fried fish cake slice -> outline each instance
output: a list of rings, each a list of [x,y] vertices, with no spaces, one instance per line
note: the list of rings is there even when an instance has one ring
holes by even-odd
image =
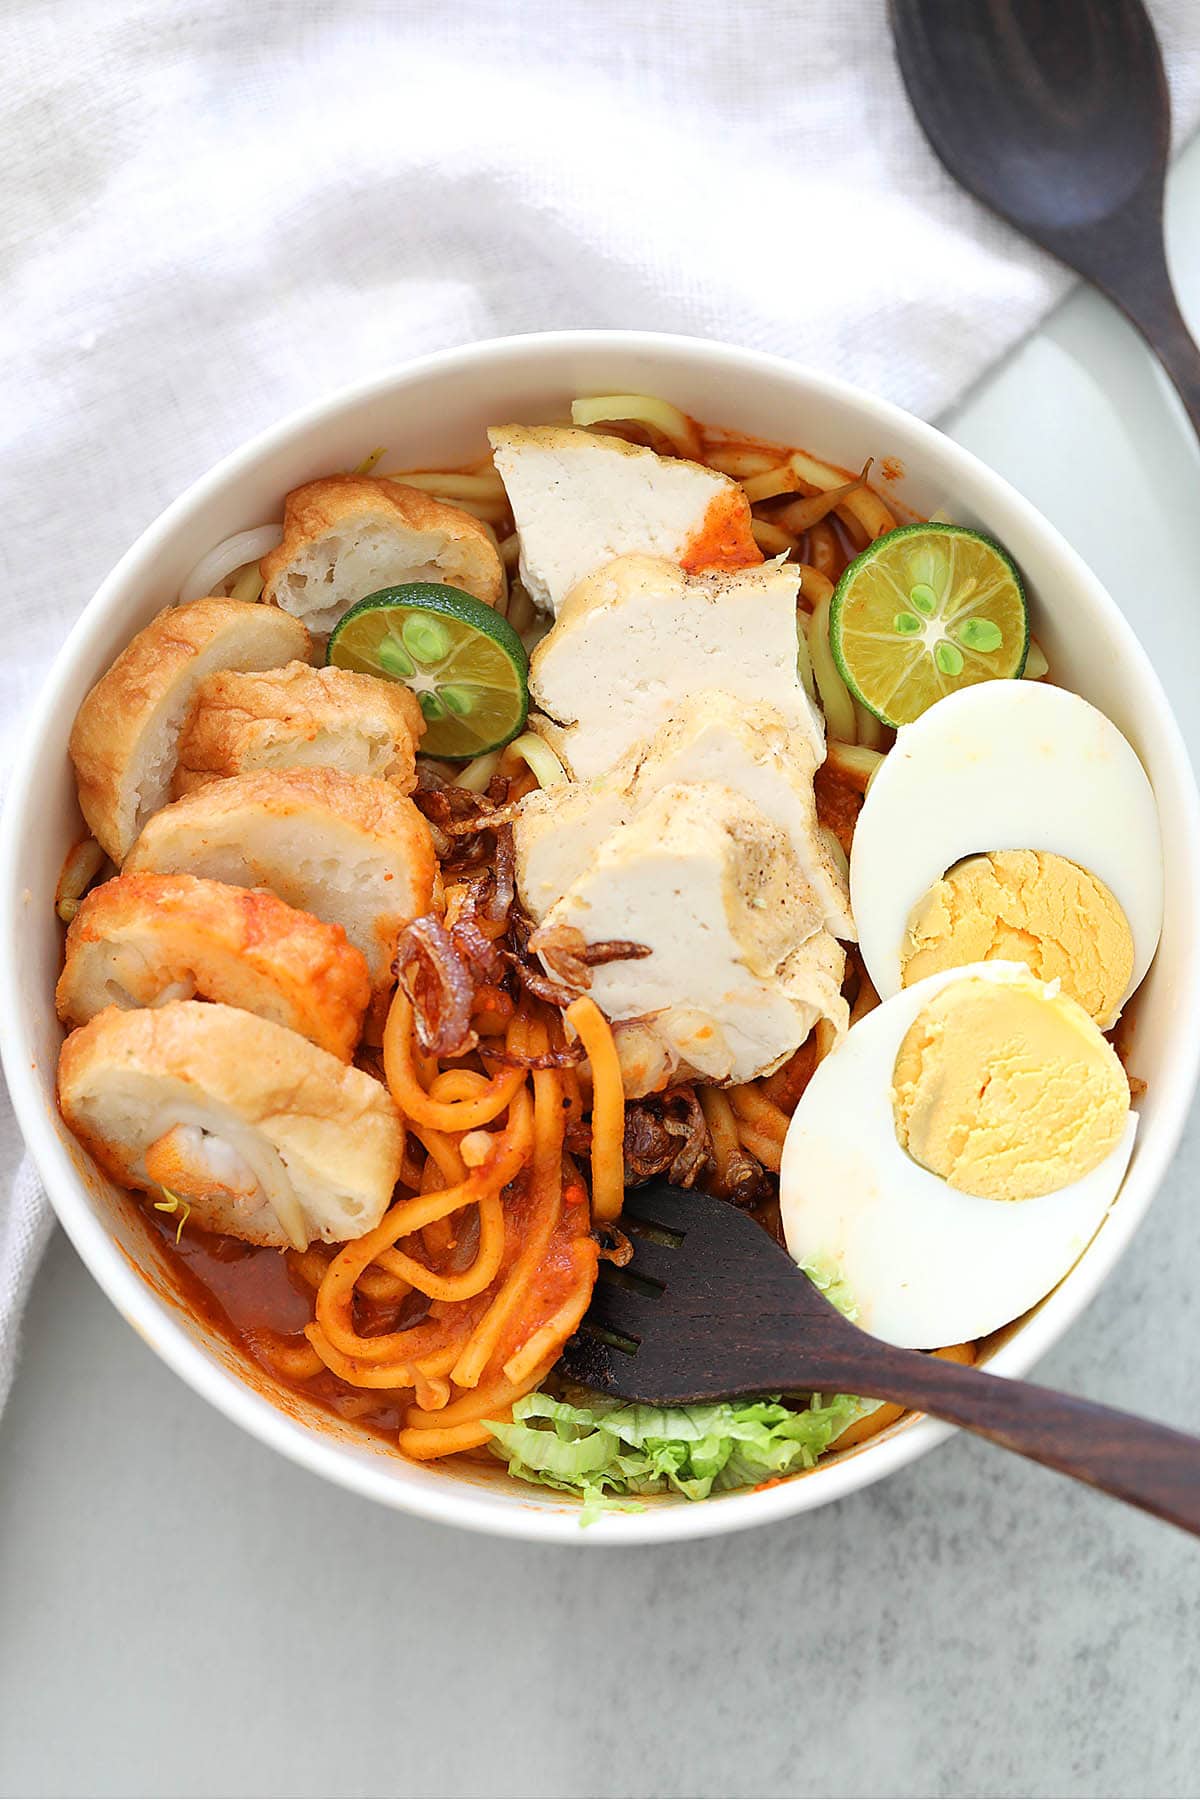
[[[96,838],[114,862],[121,863],[147,820],[170,799],[179,738],[202,682],[213,673],[225,669],[264,670],[309,657],[312,643],[304,626],[276,609],[227,599],[207,598],[164,610],[135,636],[85,698],[72,727],[69,750],[76,770],[81,811]]]
[[[455,585],[493,607],[503,591],[505,573],[493,538],[485,526],[465,510],[397,482],[378,477],[338,475],[311,482],[289,493],[285,505],[283,542],[260,562],[264,599],[305,622],[315,633],[328,634],[354,602],[386,588],[418,580]]]
[[[67,934],[65,964],[55,993],[59,1017],[69,1026],[81,1026],[107,1007],[152,1008],[174,1000],[198,998],[239,1007],[296,1032],[344,1062],[351,1058],[372,993],[365,958],[347,939],[343,929],[290,906],[265,889],[248,889],[185,874],[124,874],[93,890],[84,898]]]
[[[328,769],[261,770],[215,782],[172,804],[151,819],[126,861],[126,873],[187,873],[250,888],[266,887],[292,906],[341,927],[365,957],[374,990],[383,991],[391,984],[391,964],[398,936],[407,924],[430,909],[437,864],[428,824],[413,803],[387,782]]]
[[[260,672],[222,671],[208,678],[200,687],[193,710],[181,736],[173,789],[176,799],[216,780],[263,768],[326,767],[388,781],[405,795],[415,787],[415,755],[425,724],[416,696],[405,686],[336,667],[314,668],[296,661],[279,670]]]
[[[128,1187],[159,1198],[164,1191],[188,1205],[192,1223],[251,1243],[304,1249],[311,1241],[340,1242],[359,1237],[380,1222],[400,1172],[405,1134],[395,1106],[384,1085],[277,1024],[227,1005],[177,1000],[152,1010],[105,1010],[65,1039],[59,1062],[59,1103],[67,1125],[108,1176]]]

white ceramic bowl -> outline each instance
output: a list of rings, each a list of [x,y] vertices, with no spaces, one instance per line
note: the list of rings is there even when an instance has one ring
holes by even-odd
[[[386,445],[391,466],[453,466],[481,454],[487,423],[560,417],[577,393],[646,391],[665,396],[706,421],[807,448],[845,467],[898,462],[897,496],[923,514],[943,505],[957,521],[984,527],[1005,543],[1024,572],[1034,604],[1034,624],[1057,679],[1097,704],[1131,737],[1158,793],[1166,846],[1166,908],[1161,950],[1136,1007],[1136,1070],[1148,1083],[1133,1163],[1112,1214],[1069,1277],[991,1356],[993,1370],[1020,1375],[1068,1328],[1113,1267],[1150,1202],[1179,1139],[1195,1084],[1200,1046],[1200,978],[1194,922],[1200,910],[1200,809],[1188,759],[1162,689],[1117,605],[1054,529],[1005,482],[930,426],[837,381],[773,358],[705,341],[638,333],[570,333],[505,339],[430,356],[302,411],[227,458],[163,513],[105,580],[63,647],[30,725],[12,782],[0,842],[0,1046],[17,1115],[59,1217],[87,1265],[131,1325],[193,1388],[268,1445],[361,1494],[439,1521],[510,1536],[575,1544],[654,1543],[762,1524],[836,1499],[915,1459],[947,1433],[936,1422],[913,1421],[786,1484],[700,1503],[657,1501],[641,1513],[613,1514],[581,1532],[576,1509],[545,1491],[410,1462],[245,1372],[222,1340],[213,1338],[177,1304],[133,1203],[100,1177],[57,1118],[54,1081],[60,1037],[52,1000],[62,944],[52,900],[64,854],[81,831],[66,747],[72,719],[85,693],[135,631],[171,598],[201,554],[231,533],[279,517],[283,493],[307,479],[356,464],[372,445]]]

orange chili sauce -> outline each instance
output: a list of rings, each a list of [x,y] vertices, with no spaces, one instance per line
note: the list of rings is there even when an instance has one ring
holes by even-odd
[[[157,1213],[144,1204],[146,1226],[162,1244],[161,1273],[184,1310],[232,1348],[238,1358],[276,1383],[336,1416],[377,1435],[395,1438],[413,1396],[355,1388],[326,1370],[305,1381],[280,1372],[268,1354],[273,1336],[304,1345],[303,1329],[313,1318],[313,1290],[292,1274],[283,1250],[255,1246],[186,1226],[175,1243],[178,1224],[174,1217]]]
[[[818,819],[821,825],[832,832],[848,857],[850,852],[855,826],[864,801],[864,792],[861,788],[826,763],[817,768],[814,782]]]
[[[763,557],[751,534],[749,524],[750,510],[740,493],[720,493],[710,502],[699,530],[686,543],[680,562],[686,573],[693,574],[699,571],[730,570],[762,563]]]
[[[304,1346],[303,1330],[313,1317],[313,1290],[290,1269],[286,1251],[249,1244],[187,1226],[180,1233],[176,1218],[141,1203],[138,1212],[165,1252],[159,1260],[163,1281],[186,1312],[227,1343],[239,1359],[303,1399],[375,1435],[395,1439],[406,1411],[414,1402],[412,1392],[359,1389],[325,1368],[310,1378],[299,1378],[279,1368],[271,1353],[274,1339]],[[581,1188],[574,1184],[565,1190],[561,1213],[520,1313],[515,1315],[504,1337],[507,1356],[535,1329],[559,1311],[576,1290],[581,1255],[597,1256],[594,1241],[581,1235]],[[414,1323],[426,1311],[422,1297],[414,1293],[398,1306],[378,1307],[360,1297],[356,1302],[356,1320],[366,1335]],[[520,1247],[525,1195],[511,1188],[504,1199],[510,1245],[501,1273],[506,1272]]]

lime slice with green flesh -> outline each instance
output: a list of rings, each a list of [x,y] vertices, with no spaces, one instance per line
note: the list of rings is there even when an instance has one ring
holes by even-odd
[[[990,539],[963,526],[924,523],[903,526],[876,539],[844,572],[833,597],[830,616],[830,644],[840,673],[855,697],[886,725],[896,728],[917,718],[935,702],[958,689],[989,679],[1020,677],[1025,664],[1029,640],[1028,613],[1020,574],[1004,550]]]
[[[399,682],[415,693],[427,723],[420,753],[442,759],[465,760],[505,745],[523,730],[528,710],[527,656],[519,637],[505,619],[483,602],[457,588],[419,581],[384,590],[356,602],[335,626],[326,649],[327,664]]]

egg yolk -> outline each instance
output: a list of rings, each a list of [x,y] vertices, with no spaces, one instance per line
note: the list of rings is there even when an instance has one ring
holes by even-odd
[[[1126,915],[1108,887],[1086,869],[1054,853],[1019,850],[973,856],[960,863],[930,889],[911,915],[901,956],[903,986],[936,972],[989,960],[1021,961],[1042,981],[1054,980],[1104,1028],[1114,1023],[1133,971],[1133,938]]]
[[[1122,1137],[1129,1108],[1129,1084],[1118,1058],[1091,1018],[1074,1000],[1030,980],[995,982],[977,976],[946,984],[920,1013],[900,1045],[893,1072],[892,1105],[898,1142],[914,1160],[958,1190],[987,1199],[1018,1201],[1054,1192],[1084,1178],[1114,1150]]]

